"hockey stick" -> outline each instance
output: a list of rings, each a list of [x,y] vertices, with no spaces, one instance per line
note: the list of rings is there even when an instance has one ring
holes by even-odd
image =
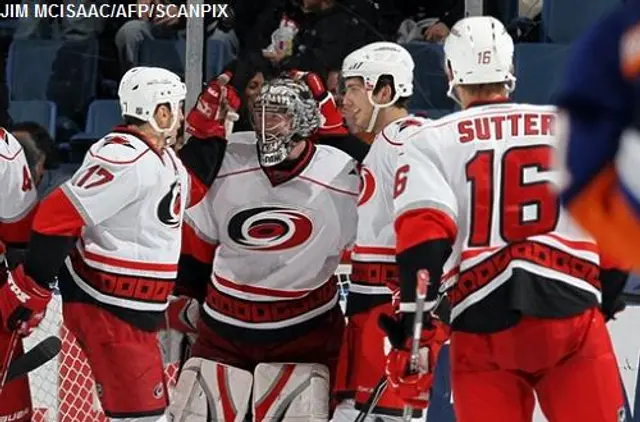
[[[417,373],[419,370],[419,351],[423,322],[424,308],[429,280],[429,273],[425,270],[419,270],[416,276],[417,280],[416,289],[416,311],[414,315],[413,333],[409,366],[408,370],[410,374]],[[410,405],[405,405],[403,413],[403,422],[411,422],[413,414],[413,409]]]
[[[16,347],[19,336],[18,335],[18,330],[12,332],[10,337],[9,346],[5,353],[2,363],[2,367],[0,367],[0,396],[8,377],[9,371],[9,366],[12,361],[13,354]]]
[[[19,337],[15,331],[12,335],[11,353],[8,354],[7,362],[11,362],[6,369],[0,382],[0,394],[5,384],[19,377],[26,375],[31,371],[38,368],[46,363],[57,355],[61,349],[62,344],[60,339],[54,336],[50,336],[16,359],[11,361],[11,358]]]
[[[367,401],[357,416],[354,422],[364,422],[374,409],[385,390],[387,385],[386,375],[383,374],[371,393]]]
[[[60,352],[62,345],[61,340],[55,336],[49,336],[32,348],[27,352],[16,359],[11,363],[7,371],[7,378],[6,383],[18,377],[23,376],[45,364],[53,358]]]

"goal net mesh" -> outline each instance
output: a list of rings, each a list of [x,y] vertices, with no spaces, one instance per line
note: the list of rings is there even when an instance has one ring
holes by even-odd
[[[62,349],[58,356],[39,368],[29,374],[34,411],[33,422],[98,422],[109,421],[101,410],[90,366],[72,334],[65,327],[62,320],[62,302],[59,294],[55,294],[50,304],[45,318],[37,329],[24,342],[26,351],[53,334],[62,340]],[[165,360],[165,376],[170,396],[177,381],[180,340],[173,341],[174,332],[160,332],[163,356]],[[341,265],[337,271],[341,294],[341,302],[344,310],[344,300],[348,291],[348,275],[351,268],[347,265]]]

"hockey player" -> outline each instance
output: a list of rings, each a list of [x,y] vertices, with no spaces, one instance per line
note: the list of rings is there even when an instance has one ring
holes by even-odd
[[[558,160],[564,171],[562,199],[571,213],[597,240],[604,252],[640,270],[640,187],[637,169],[640,164],[640,144],[638,140],[639,121],[637,100],[640,80],[640,51],[637,46],[640,41],[640,5],[636,2],[625,2],[593,27],[576,43],[565,71],[566,76],[557,98],[562,123],[558,125],[562,144]]]
[[[350,156],[337,149],[312,142],[322,122],[313,92],[301,79],[279,78],[265,83],[252,109],[255,132],[239,132],[229,136],[226,154],[216,179],[204,200],[187,213],[179,282],[207,286],[193,356],[183,367],[174,400],[169,409],[170,421],[244,420],[246,414],[253,414],[254,419],[324,421],[328,420],[330,385],[334,377],[345,320],[339,306],[335,273],[343,249],[354,240],[359,179],[355,163]],[[320,101],[325,124],[328,112],[337,112],[335,105]]]
[[[16,317],[29,327],[37,325],[51,296],[48,286],[61,267],[59,278],[65,324],[78,341],[89,361],[104,412],[114,421],[163,421],[167,401],[162,362],[156,336],[176,276],[180,249],[182,217],[185,207],[198,201],[206,191],[202,175],[211,172],[203,164],[217,162],[225,149],[224,132],[219,138],[197,139],[181,150],[190,169],[190,175],[170,147],[183,120],[182,111],[186,88],[178,76],[164,69],[140,67],[129,70],[122,78],[119,89],[119,99],[125,123],[91,146],[80,168],[71,179],[44,199],[35,218],[25,262],[10,274],[9,287],[0,291],[0,316],[5,327]],[[206,94],[224,98],[227,107],[237,109],[235,92],[214,87],[206,88]],[[199,104],[200,111],[194,115],[206,114],[207,110]],[[206,115],[214,121],[216,116]]]
[[[8,289],[5,254],[7,248],[24,247],[28,240],[32,220],[36,210],[37,194],[23,149],[15,137],[5,129],[0,127],[0,183],[2,187],[2,195],[0,195],[0,290]],[[28,377],[21,377],[0,388],[0,420],[7,420],[19,422],[31,420],[32,405]],[[7,308],[7,303],[1,300],[4,296],[0,292],[0,360],[0,375],[7,369],[3,367],[10,354],[10,347],[15,346],[13,353],[13,358],[17,358],[23,353],[21,340],[13,338],[14,334],[22,336],[28,334],[28,330],[24,329],[18,334],[14,332],[19,328],[16,320],[6,321],[7,316],[4,312]]]
[[[334,421],[353,421],[361,411],[366,411],[366,404],[383,374],[385,365],[384,332],[377,326],[380,313],[393,314],[392,292],[398,289],[398,271],[395,262],[395,235],[393,227],[393,187],[398,151],[405,140],[423,127],[428,121],[408,114],[408,104],[413,91],[413,78],[414,62],[408,51],[398,44],[387,42],[375,42],[350,53],[343,62],[342,73],[344,94],[343,106],[357,128],[377,134],[361,168],[362,187],[358,205],[358,225],[356,241],[351,255],[352,273],[346,312],[348,323],[340,361],[339,374],[345,377],[338,386],[338,395],[346,399],[337,408]],[[403,411],[404,402],[390,389],[385,389],[371,412],[371,420],[397,420]]]
[[[428,124],[406,141],[400,156],[395,185],[397,261],[400,268],[401,294],[398,318],[381,320],[394,347],[385,366],[389,385],[413,407],[426,407],[433,368],[442,340],[437,319],[428,314],[420,351],[420,372],[407,375],[410,337],[415,313],[416,277],[427,277],[429,284],[424,312],[432,311],[443,289],[454,284],[450,292],[452,328],[451,343],[452,391],[457,422],[532,421],[535,391],[543,413],[552,421],[615,422],[624,420],[623,399],[616,361],[600,307],[601,298],[598,249],[593,241],[571,220],[550,188],[555,176],[551,168],[555,111],[552,107],[507,103],[507,96],[514,86],[513,65],[513,43],[502,24],[492,17],[464,18],[453,27],[444,47],[451,95],[461,104],[463,110]]]

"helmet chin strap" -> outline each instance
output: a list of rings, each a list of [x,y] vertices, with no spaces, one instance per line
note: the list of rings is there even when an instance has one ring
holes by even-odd
[[[383,104],[379,104],[374,101],[373,96],[373,90],[367,90],[367,96],[370,103],[373,107],[373,111],[370,117],[366,132],[372,132],[373,129],[377,121],[378,116],[380,109],[389,107],[396,103],[396,102],[400,97],[400,93],[396,90],[394,97],[388,102]]]
[[[178,107],[174,105],[172,112],[172,123],[169,127],[164,129],[160,128],[156,120],[153,116],[147,121],[153,129],[165,140],[166,146],[170,146],[176,142],[175,135],[172,140],[171,133],[177,128],[178,124]]]
[[[455,87],[455,83],[454,85],[453,81],[449,81],[449,86],[447,92],[447,96],[453,100],[455,102],[462,108],[462,104],[460,100],[456,94],[454,89]]]

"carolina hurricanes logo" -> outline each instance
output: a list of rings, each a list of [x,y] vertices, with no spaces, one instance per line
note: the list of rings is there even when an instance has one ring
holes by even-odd
[[[309,239],[313,231],[313,224],[309,217],[297,210],[278,207],[261,207],[240,211],[229,220],[228,229],[228,235],[234,242],[247,249],[263,251],[278,251],[293,248],[302,244]]]
[[[157,208],[157,217],[162,223],[170,227],[178,227],[180,224],[182,209],[181,189],[180,185],[176,180],[170,187],[169,191],[161,200]]]
[[[361,182],[361,186],[359,198],[357,206],[360,206],[368,202],[372,198],[375,193],[376,189],[376,183],[375,178],[372,172],[366,167],[362,167],[360,172]]]

